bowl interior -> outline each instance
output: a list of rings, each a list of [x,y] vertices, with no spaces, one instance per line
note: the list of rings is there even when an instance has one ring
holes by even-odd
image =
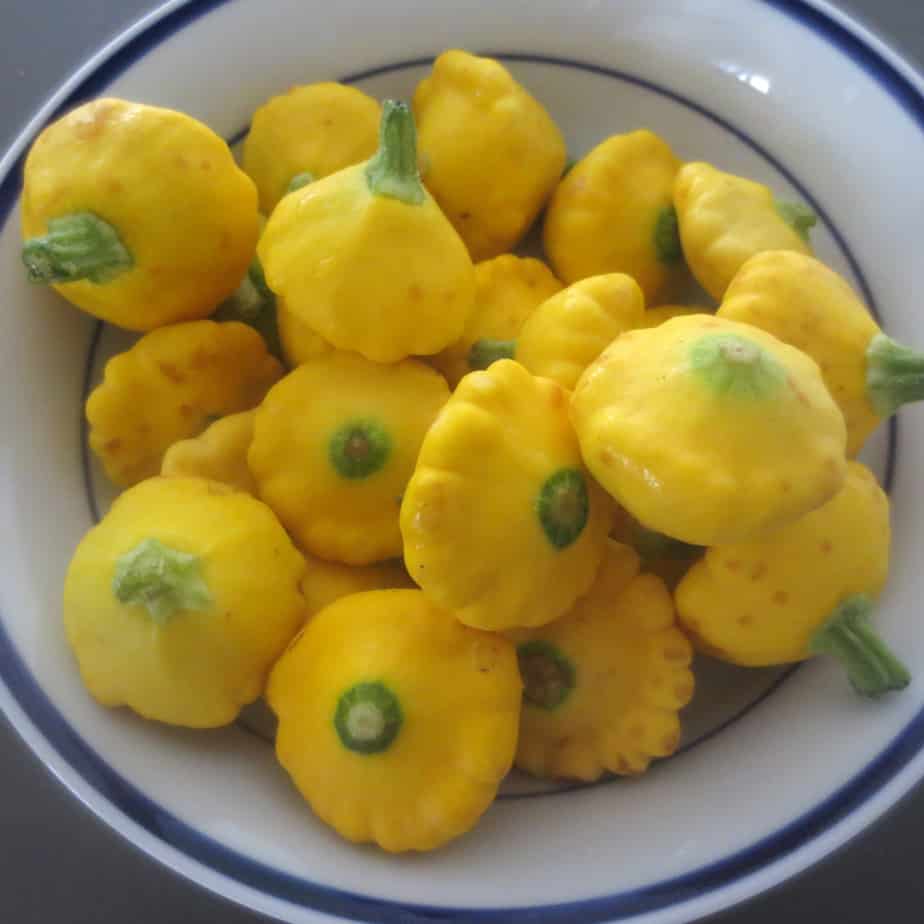
[[[515,777],[475,832],[438,854],[408,860],[348,846],[315,821],[273,759],[271,748],[245,724],[207,733],[164,728],[94,706],[83,689],[60,627],[60,587],[75,542],[111,500],[111,492],[86,451],[81,399],[100,375],[104,360],[133,339],[110,328],[99,328],[48,291],[27,287],[19,267],[18,207],[14,204],[0,235],[0,289],[9,328],[0,345],[4,442],[0,483],[10,538],[0,566],[0,699],[33,745],[102,817],[187,874],[261,909],[308,921],[311,906],[359,915],[363,897],[438,907],[498,909],[588,901],[568,920],[605,920],[648,911],[680,916],[683,901],[714,908],[803,866],[871,817],[918,767],[920,686],[882,704],[858,702],[834,667],[816,662],[794,671],[743,671],[707,663],[698,664],[698,692],[688,712],[683,751],[637,781],[555,789]],[[106,84],[102,75],[88,89],[181,108],[204,119],[232,142],[239,139],[256,104],[293,83],[348,78],[373,95],[408,98],[433,53],[455,45],[496,54],[552,112],[576,157],[610,134],[645,126],[663,135],[684,160],[703,160],[764,182],[786,197],[810,202],[821,218],[813,237],[818,254],[854,282],[894,337],[924,341],[914,308],[924,292],[913,276],[920,202],[913,194],[921,129],[877,75],[865,70],[791,4],[747,0],[734,6],[676,0],[586,5],[579,13],[550,0],[536,0],[525,23],[511,2],[473,3],[456,10],[406,0],[400,12],[353,0],[320,13],[294,0],[273,5],[190,3],[186,12]],[[913,552],[923,510],[911,476],[924,459],[921,411],[902,412],[901,430],[882,427],[863,455],[890,487],[894,498],[894,570],[877,617],[884,632],[913,668],[924,666],[924,645],[910,617],[921,588]],[[375,920],[407,920],[383,905]],[[247,63],[229,83],[229,60]],[[884,145],[890,152],[887,172],[879,166]]]

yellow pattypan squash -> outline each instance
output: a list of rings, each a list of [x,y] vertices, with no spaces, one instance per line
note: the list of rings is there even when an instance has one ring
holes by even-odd
[[[543,628],[508,633],[516,645],[524,685],[523,704],[516,767],[538,777],[596,780],[604,773],[639,774],[647,769],[652,758],[670,756],[680,743],[679,710],[690,701],[695,687],[691,668],[692,646],[675,624],[673,602],[662,581],[653,575],[639,575],[639,558],[631,548],[612,541],[591,589],[562,618]]]
[[[523,327],[516,346],[516,359],[533,374],[552,379],[571,391],[587,366],[615,339],[624,332],[639,326],[645,311],[644,296],[635,280],[621,272],[587,278],[575,283],[542,303],[529,317]]]
[[[358,355],[336,351],[302,364],[271,389],[256,414],[254,438],[247,458],[262,498],[270,505],[301,547],[320,557],[353,565],[366,564],[401,555],[402,546],[398,520],[400,500],[413,470],[423,437],[450,394],[444,379],[430,367],[413,359],[389,366],[373,363]]]
[[[467,628],[417,590],[382,590],[343,597],[317,614],[273,669],[266,696],[279,721],[276,749],[278,758],[317,815],[351,842],[375,842],[390,852],[434,850],[471,829],[492,802],[515,754],[521,686],[514,646],[504,638]]]
[[[241,491],[256,495],[256,485],[247,463],[247,454],[253,438],[255,411],[251,410],[222,417],[210,425],[197,437],[176,442],[164,454],[160,473],[167,477],[187,476],[204,478],[224,484]]]
[[[90,426],[89,443],[113,483],[124,487],[159,473],[164,453],[175,442],[198,435],[214,418],[254,408],[283,371],[278,361],[268,354],[264,341],[251,327],[235,322],[194,321],[165,327],[144,335],[132,348],[107,362],[103,381],[92,392],[86,402],[86,416]]]
[[[908,684],[908,673],[874,633],[868,619],[874,602],[884,586],[888,571],[890,536],[888,499],[869,470],[852,461],[842,490],[826,504],[763,539],[713,548],[689,571],[675,592],[680,620],[704,651],[726,661],[747,666],[764,666],[799,661],[824,652],[843,660],[853,685],[859,692],[873,696]]]
[[[270,288],[285,300],[286,306],[320,336],[340,349],[358,352],[371,360],[390,364],[411,355],[427,355],[439,352],[460,337],[474,305],[474,269],[464,244],[421,183],[417,169],[416,140],[413,118],[405,103],[384,102],[379,150],[369,161],[338,172],[287,195],[274,209],[257,249]]]
[[[474,627],[493,630],[543,625],[562,615],[589,587],[604,551],[611,516],[609,500],[585,471],[567,413],[567,393],[556,382],[532,376],[518,363],[505,359],[464,378],[423,441],[416,469],[407,487],[400,512],[405,561],[411,576],[434,601],[454,611],[461,621]]]
[[[324,560],[311,555],[306,555],[306,570],[302,591],[309,614],[314,614],[340,598],[365,591],[392,589],[415,589],[416,585],[409,577],[401,559],[393,559],[362,566],[357,566]]]
[[[513,249],[533,223],[558,181],[567,161],[564,137],[542,105],[498,61],[451,49],[436,57],[431,74],[419,83],[412,102],[419,125],[421,151],[428,164],[424,179],[431,192],[466,244],[474,260],[485,260]]]
[[[640,321],[636,324],[636,328],[654,328],[671,319],[698,314],[708,314],[713,310],[702,306],[662,305],[657,307],[646,309]]]
[[[675,318],[653,329],[634,330],[622,335],[588,368],[577,385],[571,403],[571,415],[588,468],[617,501],[647,527],[693,545],[711,545],[745,540],[791,521],[831,498],[844,480],[846,431],[842,414],[827,391],[817,366],[808,356],[754,327],[706,315]]]
[[[297,314],[289,310],[283,298],[277,298],[276,313],[279,335],[283,357],[288,365],[293,368],[303,363],[331,352],[334,348],[316,332]]]
[[[770,251],[752,257],[735,276],[717,315],[753,325],[804,351],[818,363],[831,394],[845,416],[848,434],[847,454],[856,455],[880,422],[894,413],[904,403],[924,399],[924,355],[902,345],[883,333],[864,305],[845,280],[821,262],[809,256],[792,252]]]
[[[504,254],[475,265],[475,308],[460,339],[443,351],[430,358],[431,364],[444,374],[451,387],[455,387],[464,375],[486,367],[499,358],[513,358],[517,338],[525,321],[539,304],[562,289],[562,285],[542,261],[533,258]]]
[[[269,508],[251,496],[202,478],[152,478],[123,493],[100,523],[81,540],[66,574],[63,603],[65,627],[85,684],[95,699],[107,706],[126,705],[144,717],[188,727],[217,727],[235,720],[240,708],[261,696],[268,671],[303,623],[306,608],[298,587],[304,572],[304,561]]]
[[[674,198],[683,250],[687,263],[699,283],[717,300],[721,300],[734,275],[748,258],[761,251],[782,249],[811,253],[808,232],[817,219],[804,204],[779,202],[768,187],[750,180],[721,171],[707,163],[688,163],[678,172],[674,188]]]
[[[289,191],[369,158],[376,149],[380,107],[377,101],[356,88],[332,81],[291,87],[286,93],[273,97],[255,111],[243,148],[243,168],[256,184],[261,209],[269,215],[280,199]]]
[[[51,124],[38,137],[26,158],[22,204],[23,259],[32,282],[50,284],[73,304],[96,317],[130,330],[147,331],[172,322],[204,318],[236,289],[253,255],[258,231],[256,191],[252,182],[236,165],[226,143],[204,124],[179,112],[106,97],[86,103]]]
[[[544,226],[544,246],[556,275],[569,284],[589,276],[623,272],[635,278],[649,304],[684,270],[672,198],[674,178],[681,164],[665,141],[649,130],[639,130],[608,138],[575,164],[558,186],[547,211]]]

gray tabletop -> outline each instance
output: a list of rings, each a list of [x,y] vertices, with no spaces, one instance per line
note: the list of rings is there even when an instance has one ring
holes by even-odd
[[[252,924],[267,920],[213,897],[151,861],[99,823],[47,773],[0,716],[0,920],[6,924],[104,924],[127,921],[137,924],[215,924]],[[919,831],[924,827],[924,786],[894,809],[887,818],[825,863],[784,886],[740,908],[710,920],[710,924],[768,924],[836,921],[840,924],[872,924],[879,921],[914,922],[924,920],[924,877],[921,872]],[[155,0],[0,0],[0,151],[4,151],[33,111],[94,49],[160,3]],[[919,0],[836,0],[837,4],[866,22],[919,66],[924,68],[924,4]]]

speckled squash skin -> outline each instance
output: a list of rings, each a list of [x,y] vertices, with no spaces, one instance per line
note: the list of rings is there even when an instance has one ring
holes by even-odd
[[[620,505],[647,527],[693,545],[719,545],[748,539],[793,521],[831,498],[844,483],[846,432],[843,416],[826,388],[816,362],[756,327],[707,315],[675,318],[653,329],[634,330],[620,336],[582,375],[571,398],[571,416],[587,467]]]
[[[253,182],[235,163],[226,142],[204,124],[180,112],[114,98],[101,98],[79,106],[47,127],[32,145],[25,165],[22,204],[22,230],[24,239],[46,234],[49,220],[87,210],[112,225],[132,256],[133,268],[102,284],[85,280],[55,284],[55,288],[74,305],[101,319],[130,330],[147,331],[169,323],[205,318],[236,289],[252,258],[258,235],[257,194]]]
[[[508,633],[516,643],[525,685],[516,767],[539,777],[596,780],[606,772],[632,776],[644,772],[653,758],[669,756],[677,749],[680,736],[679,710],[689,702],[695,685],[691,668],[692,646],[676,625],[671,597],[663,582],[653,574],[639,575],[640,557],[629,547],[610,540],[605,557],[592,587],[564,617],[543,628]]]
[[[217,322],[205,320],[167,326],[146,334],[127,351],[112,358],[106,365],[103,381],[89,394],[85,411],[90,428],[88,445],[101,462],[108,476],[117,486],[126,487],[159,473],[164,455],[174,443],[199,435],[214,418],[255,408],[283,372],[281,364],[269,354],[264,340],[254,329],[238,322]]]
[[[317,815],[350,842],[373,842],[389,852],[422,851],[436,849],[470,830],[494,800],[501,781],[512,765],[517,739],[521,685],[514,648],[507,639],[463,626],[453,615],[416,590],[382,590],[346,596],[317,613],[275,667],[268,683],[267,701],[280,720],[276,748],[278,758]]]
[[[766,666],[803,660],[811,655],[809,647],[813,635],[832,614],[839,602],[853,594],[864,594],[875,600],[884,586],[888,571],[890,536],[888,500],[871,471],[857,462],[850,462],[843,488],[825,505],[759,541],[731,544],[709,549],[702,560],[693,566],[678,586],[675,595],[680,622],[705,652],[727,661],[748,666]]]

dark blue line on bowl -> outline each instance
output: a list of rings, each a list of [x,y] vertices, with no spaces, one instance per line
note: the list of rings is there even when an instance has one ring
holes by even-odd
[[[99,522],[101,518],[100,510],[93,483],[91,453],[89,442],[89,424],[84,410],[87,398],[92,387],[96,353],[99,346],[104,329],[104,324],[100,321],[94,325],[89,345],[83,378],[83,388],[80,405],[80,418],[79,422],[82,469],[83,479],[91,520],[94,524]]]
[[[4,627],[0,622],[0,670],[12,695],[34,724],[78,774],[111,803],[150,832],[226,876],[270,895],[321,911],[375,924],[408,924],[461,919],[502,924],[537,921],[546,924],[594,924],[664,908],[729,885],[756,872],[806,844],[846,817],[892,780],[919,753],[924,742],[924,710],[918,713],[901,734],[877,757],[822,803],[762,840],[715,863],[641,889],[585,901],[533,908],[473,909],[402,905],[328,888],[275,870],[218,844],[160,808],[119,775],[75,733],[45,695],[21,659]],[[801,0],[761,0],[799,21],[850,56],[868,73],[924,128],[924,101],[914,85],[897,69],[847,29]],[[190,22],[228,1],[224,0],[191,0],[127,43],[75,89],[57,111],[63,111],[96,94],[146,52]],[[5,220],[20,190],[23,158],[18,159],[0,185],[0,223]],[[890,430],[890,448],[894,451],[898,431]]]

